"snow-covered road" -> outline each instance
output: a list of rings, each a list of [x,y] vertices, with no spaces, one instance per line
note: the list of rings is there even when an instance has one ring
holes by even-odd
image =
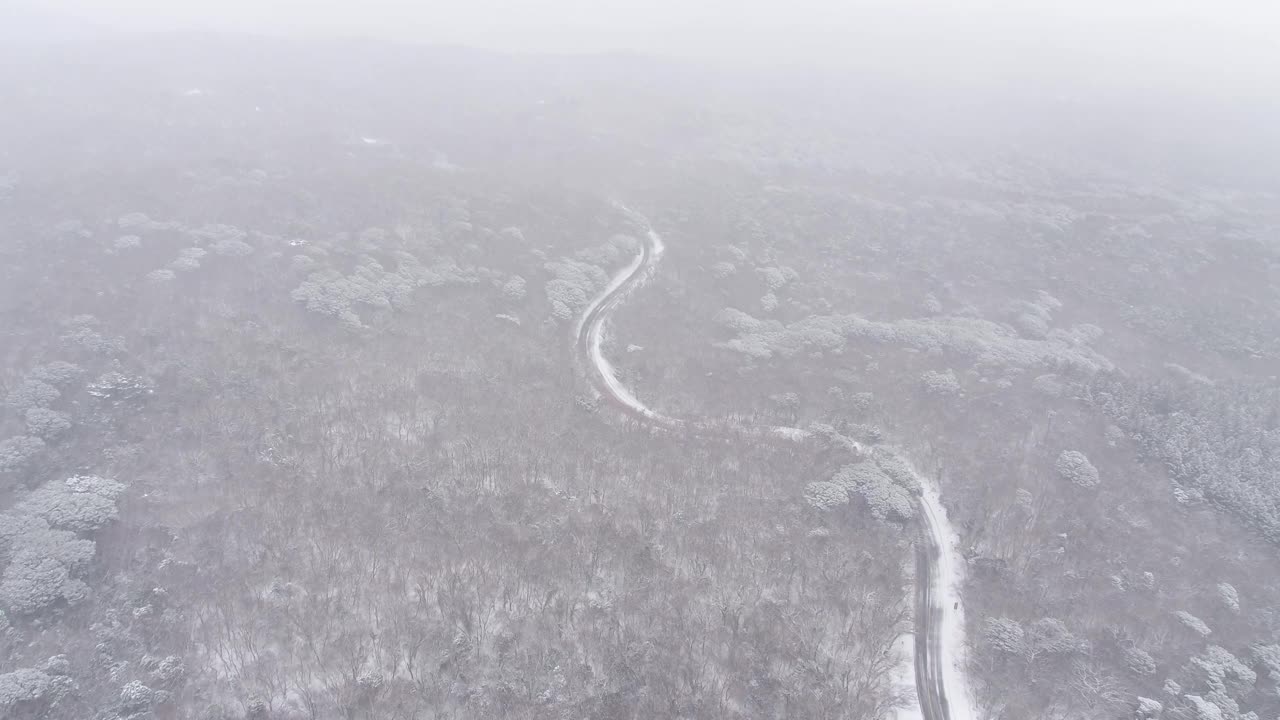
[[[932,480],[913,470],[924,489],[916,498],[921,535],[916,554],[916,602],[914,640],[914,674],[919,706],[899,715],[899,720],[916,717],[926,720],[976,720],[978,716],[963,674],[964,624],[958,593],[963,577],[958,541],[939,499],[939,491]],[[602,349],[610,315],[632,291],[654,276],[665,248],[660,236],[649,228],[640,253],[586,306],[575,327],[575,344],[597,391],[621,410],[643,422],[677,432],[703,432],[716,427],[708,422],[692,422],[664,415],[643,404],[619,379]],[[811,434],[798,428],[769,426],[765,427],[734,427],[736,431],[771,435],[803,443]],[[643,217],[623,208],[633,219],[643,222]]]

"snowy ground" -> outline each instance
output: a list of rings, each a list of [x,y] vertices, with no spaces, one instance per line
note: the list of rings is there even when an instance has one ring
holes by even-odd
[[[924,720],[918,698],[914,673],[914,634],[903,634],[894,645],[894,653],[901,661],[896,670],[892,681],[894,690],[906,698],[906,706],[897,710],[890,716],[890,720]],[[914,567],[914,563],[909,563],[910,567]]]
[[[941,617],[939,642],[944,689],[951,720],[977,720],[978,716],[964,675],[965,631],[963,610],[959,603],[959,593],[963,580],[963,564],[959,551],[959,541],[941,504],[938,487],[912,467],[923,489],[920,501],[921,521],[939,549],[937,571],[938,587],[933,589]],[[647,234],[648,249],[615,275],[607,286],[588,304],[575,327],[575,338],[586,343],[590,359],[610,396],[636,413],[668,428],[686,428],[686,422],[657,413],[642,402],[617,378],[613,367],[603,353],[602,342],[610,312],[625,298],[626,294],[652,276],[665,247],[660,236],[650,228]],[[894,680],[895,687],[913,699],[907,708],[898,711],[893,720],[922,720],[923,716],[917,695],[914,671],[914,637],[905,634],[896,647],[904,659]],[[760,431],[800,442],[811,434],[801,429],[770,426]],[[638,282],[619,292],[634,277]]]

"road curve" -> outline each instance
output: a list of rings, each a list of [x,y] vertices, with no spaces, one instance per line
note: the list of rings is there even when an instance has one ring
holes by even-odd
[[[915,585],[914,671],[920,717],[924,720],[973,720],[974,716],[953,655],[962,629],[955,612],[958,606],[951,563],[950,532],[936,494],[927,489],[915,498],[920,537],[916,544]],[[631,292],[653,277],[665,247],[660,236],[649,228],[638,256],[615,276],[607,287],[586,306],[575,327],[575,353],[596,390],[621,412],[651,426],[699,435],[717,428],[710,422],[693,422],[664,415],[646,406],[620,381],[601,348],[611,314]],[[734,432],[781,437],[800,442],[809,436],[808,431],[780,426],[748,427],[732,426]],[[622,208],[632,219],[647,225],[638,214]],[[949,696],[961,700],[953,708]]]
[[[629,293],[653,275],[664,248],[660,237],[650,228],[636,258],[615,276],[608,286],[590,302],[578,320],[575,331],[577,356],[584,365],[597,391],[624,412],[640,420],[671,429],[681,429],[687,424],[683,421],[657,413],[642,403],[618,380],[611,364],[603,354],[602,347],[606,325],[610,314],[626,297]]]

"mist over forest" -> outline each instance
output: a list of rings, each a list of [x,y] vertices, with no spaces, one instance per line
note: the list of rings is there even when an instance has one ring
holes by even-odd
[[[1264,42],[1277,16],[1230,2],[1219,16],[1189,0],[1120,20],[1096,3],[1048,12],[919,3],[919,26],[877,3],[693,9],[676,22],[673,4],[575,11],[567,0],[532,9],[370,7],[306,11],[289,3],[96,7],[61,1],[0,8],[0,718],[7,720],[315,720],[733,718],[893,720],[1268,720],[1280,716],[1280,100],[1280,60]]]

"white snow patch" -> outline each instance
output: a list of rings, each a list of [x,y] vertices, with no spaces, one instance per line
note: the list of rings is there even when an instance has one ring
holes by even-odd
[[[780,426],[769,427],[769,432],[784,438],[795,441],[801,441],[809,437],[811,433],[800,428]]]
[[[651,229],[648,232],[648,237],[650,241],[655,263],[665,251],[665,245],[660,235]]]

